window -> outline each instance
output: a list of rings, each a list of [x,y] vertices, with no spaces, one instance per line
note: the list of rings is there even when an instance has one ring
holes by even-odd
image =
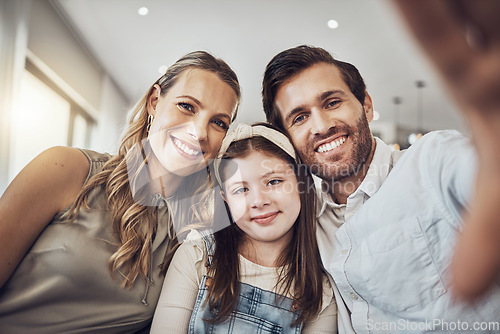
[[[87,148],[91,131],[94,121],[69,98],[37,70],[27,62],[27,67],[23,74],[17,105],[12,117],[11,128],[11,141],[9,165],[9,182],[35,157],[45,149],[55,146],[70,146],[82,148]]]

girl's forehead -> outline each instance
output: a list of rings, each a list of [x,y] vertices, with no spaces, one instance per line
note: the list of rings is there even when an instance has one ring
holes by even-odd
[[[255,151],[243,157],[230,159],[227,162],[223,171],[223,176],[226,182],[237,179],[242,180],[260,178],[276,174],[294,175],[294,172],[288,162],[282,159],[267,153]]]

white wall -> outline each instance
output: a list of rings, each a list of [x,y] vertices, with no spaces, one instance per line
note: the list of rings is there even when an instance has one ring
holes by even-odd
[[[29,22],[28,49],[33,52],[36,56],[58,75],[92,105],[96,108],[99,107],[101,96],[101,85],[102,70],[82,44],[73,34],[51,5],[49,0],[34,0],[32,3],[31,14]]]
[[[52,71],[53,76],[78,98],[79,104],[87,107],[96,124],[89,148],[114,154],[118,147],[120,134],[125,123],[126,112],[131,103],[108,76],[79,37],[60,15],[49,0],[1,0],[0,5],[0,196],[4,192],[8,184],[9,163],[11,135],[9,129],[18,96],[19,83],[24,69],[26,56],[31,53]]]
[[[108,75],[104,75],[102,81],[100,112],[98,121],[98,125],[94,131],[91,140],[90,148],[96,151],[116,154],[119,146],[119,142],[122,131],[125,127],[127,114],[129,108],[129,104],[124,98],[122,93],[117,90],[116,86],[112,81]]]
[[[372,132],[385,142],[389,144],[397,142],[396,125],[395,123],[391,121],[387,121],[373,120],[370,124],[370,128]]]
[[[27,30],[31,0],[9,0],[7,1],[0,1],[0,195],[4,192],[7,187],[10,149],[10,133],[11,113],[15,106],[17,96],[20,86],[21,77],[24,69],[24,65],[28,35]]]

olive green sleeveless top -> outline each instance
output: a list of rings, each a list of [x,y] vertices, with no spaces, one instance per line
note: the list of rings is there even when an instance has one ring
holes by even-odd
[[[170,214],[176,210],[175,203],[168,203],[164,200],[159,203],[158,213],[159,225],[153,245],[153,259],[150,272],[151,284],[146,285],[145,280],[139,277],[130,290],[121,287],[122,279],[112,279],[108,265],[108,261],[118,248],[118,241],[113,232],[106,208],[103,187],[97,187],[88,195],[89,210],[82,210],[74,222],[69,223],[60,218],[68,209],[57,214],[40,235],[11,277],[0,290],[0,333],[38,333],[132,333],[145,330],[149,327],[159,296],[164,277],[160,272],[159,265],[163,262],[165,255],[171,244],[171,240],[167,236]],[[90,160],[90,170],[86,182],[94,175],[100,171],[110,156],[87,150],[81,150]]]

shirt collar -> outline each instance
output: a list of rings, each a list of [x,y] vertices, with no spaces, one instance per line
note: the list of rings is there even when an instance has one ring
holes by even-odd
[[[376,146],[372,161],[365,177],[362,183],[350,197],[358,196],[362,192],[371,198],[379,189],[387,177],[392,167],[392,151],[391,147],[384,143],[381,139],[374,137],[376,142]],[[334,208],[339,208],[345,206],[345,204],[339,204],[334,201],[323,185],[323,181],[318,177],[314,176],[314,180],[318,195],[318,213],[317,217],[321,216],[329,205]]]
[[[383,141],[376,137],[375,136],[376,146],[373,158],[366,175],[363,181],[356,191],[356,192],[361,191],[370,197],[372,197],[379,189],[387,177],[389,173],[392,168],[392,150],[390,146],[386,145]]]

